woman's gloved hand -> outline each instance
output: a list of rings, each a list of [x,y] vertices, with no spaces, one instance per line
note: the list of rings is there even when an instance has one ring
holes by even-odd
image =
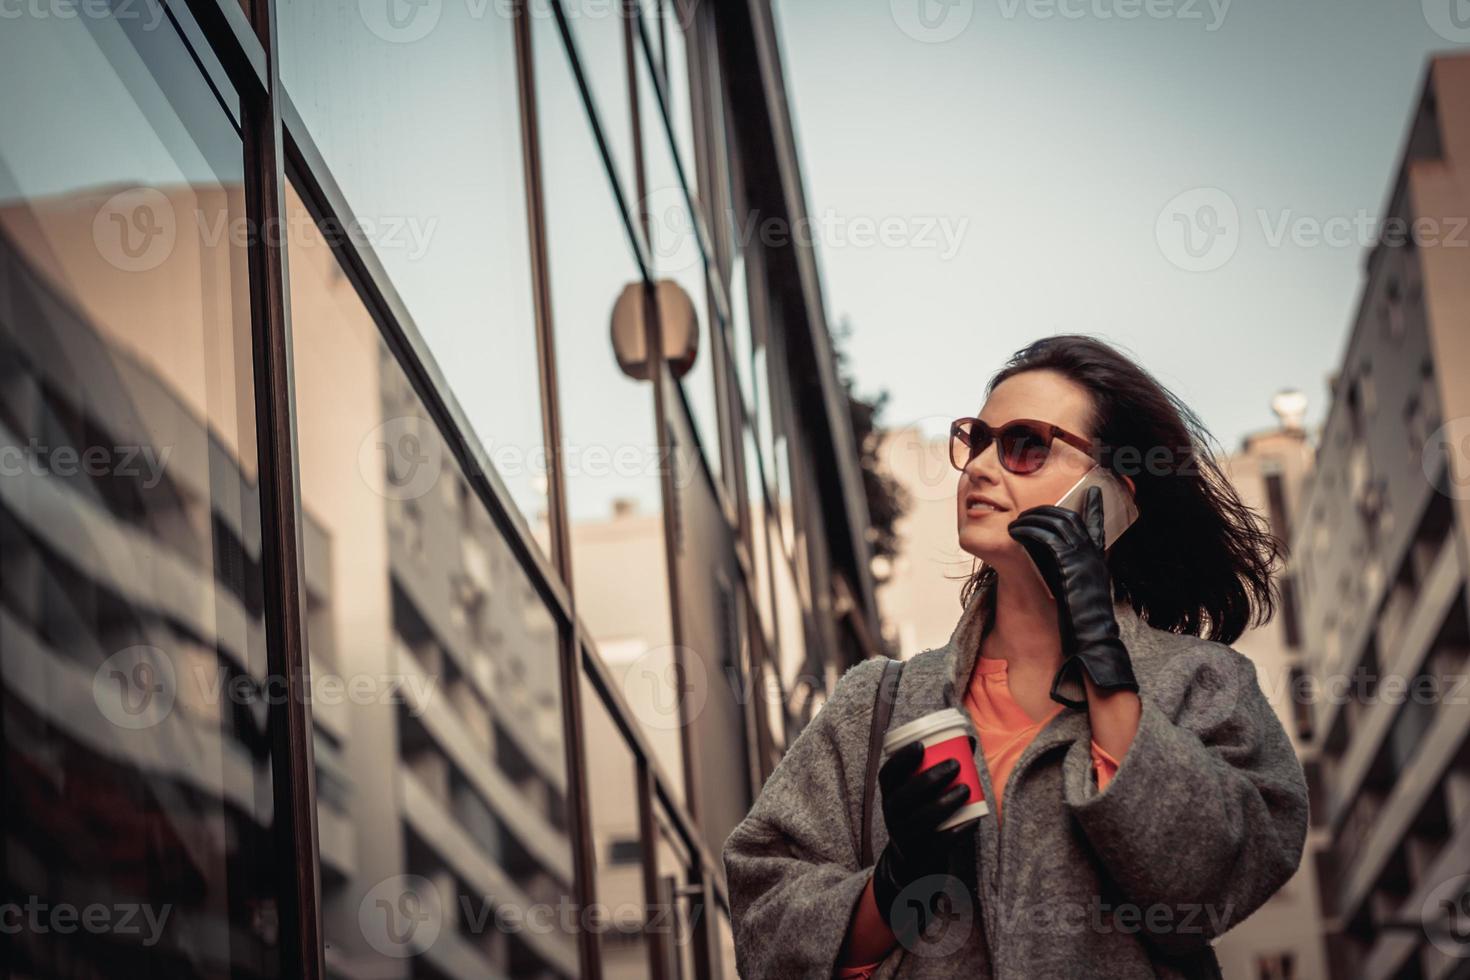
[[[1098,688],[1138,691],[1128,652],[1121,640],[1113,609],[1111,581],[1106,562],[1102,490],[1094,485],[1086,491],[1082,514],[1050,504],[1024,510],[1009,526],[1009,534],[1025,548],[1056,600],[1064,660],[1053,682],[1051,698],[1072,708],[1087,709],[1086,690],[1081,674],[1084,670]]]
[[[877,907],[899,940],[909,946],[926,925],[929,895],[898,901],[905,888],[927,875],[944,874],[948,869],[948,853],[965,835],[975,832],[972,823],[939,832],[938,826],[968,801],[968,790],[963,784],[949,785],[959,773],[960,762],[947,758],[922,772],[916,772],[925,752],[921,741],[913,741],[892,754],[881,767],[878,774],[883,813],[889,839],[874,868],[873,891]],[[970,736],[972,753],[975,742]]]

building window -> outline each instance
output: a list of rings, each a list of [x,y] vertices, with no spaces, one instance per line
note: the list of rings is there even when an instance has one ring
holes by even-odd
[[[1296,980],[1298,975],[1296,970],[1295,955],[1289,952],[1281,952],[1258,957],[1256,961],[1256,974],[1257,980]]]
[[[5,776],[0,783],[0,891],[55,909],[87,909],[89,935],[7,929],[4,971],[29,976],[223,976],[267,980],[294,972],[280,961],[281,898],[292,886],[278,853],[276,815],[286,807],[273,791],[272,717],[263,597],[262,510],[246,248],[228,229],[246,226],[245,155],[237,124],[238,97],[174,29],[174,14],[155,23],[137,11],[113,19],[104,4],[81,17],[9,16],[0,30],[0,89],[31,96],[0,101],[0,447],[29,462],[0,478],[0,661]],[[91,912],[106,908],[157,926],[92,929]]]
[[[419,952],[415,929],[393,919],[404,909],[419,909],[435,937],[420,954],[438,970],[440,957],[485,976],[521,971],[575,976],[578,954],[575,936],[561,932],[507,935],[483,912],[490,903],[554,903],[572,895],[574,872],[567,814],[559,623],[531,584],[478,493],[445,494],[440,481],[471,486],[436,422],[378,332],[376,323],[314,228],[293,186],[288,192],[289,293],[293,330],[302,519],[318,528],[304,563],[331,583],[307,640],[315,650],[318,624],[330,620],[336,670],[328,675],[313,661],[317,687],[344,693],[315,700],[312,722],[340,747],[327,762],[347,788],[345,794],[317,799],[324,935],[329,949],[353,964],[381,969]],[[400,534],[389,518],[398,508],[413,515]]]

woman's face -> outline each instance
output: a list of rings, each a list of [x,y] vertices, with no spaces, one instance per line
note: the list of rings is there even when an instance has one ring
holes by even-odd
[[[1042,504],[1055,504],[1093,464],[1093,457],[1059,439],[1054,439],[1044,465],[1025,476],[1002,469],[994,441],[968,463],[957,483],[958,540],[961,548],[1000,571],[1031,561],[1025,551],[1008,533],[1009,524],[1023,511]],[[1093,405],[1086,389],[1055,371],[1041,369],[1019,373],[998,384],[977,416],[984,422],[997,427],[1016,419],[1031,419],[1051,423],[1083,438],[1093,439],[1088,422]]]

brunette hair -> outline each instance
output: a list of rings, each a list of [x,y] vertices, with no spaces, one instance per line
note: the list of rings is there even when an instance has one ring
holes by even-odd
[[[1144,621],[1157,628],[1232,644],[1250,625],[1264,624],[1274,615],[1277,596],[1273,574],[1286,549],[1262,516],[1245,504],[1223,474],[1210,448],[1211,435],[1191,410],[1137,363],[1107,343],[1084,335],[1057,335],[1041,339],[1016,352],[987,385],[987,395],[1006,379],[1033,370],[1054,370],[1090,392],[1092,406],[1089,431],[1097,448],[1098,463],[1134,480],[1139,517],[1108,552],[1115,599],[1128,602]],[[985,601],[993,601],[994,568],[983,566],[965,582],[960,599],[966,605],[978,588],[986,591]]]

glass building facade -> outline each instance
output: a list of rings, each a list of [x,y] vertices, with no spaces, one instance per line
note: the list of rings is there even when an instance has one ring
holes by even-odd
[[[664,0],[192,0],[19,8],[0,25],[0,78],[16,97],[0,101],[0,742],[3,758],[0,969],[20,977],[733,978],[733,953],[719,848],[788,744],[847,666],[879,651],[861,479],[812,254],[792,243],[805,210],[769,2]],[[682,329],[688,338],[671,359],[637,360]]]

